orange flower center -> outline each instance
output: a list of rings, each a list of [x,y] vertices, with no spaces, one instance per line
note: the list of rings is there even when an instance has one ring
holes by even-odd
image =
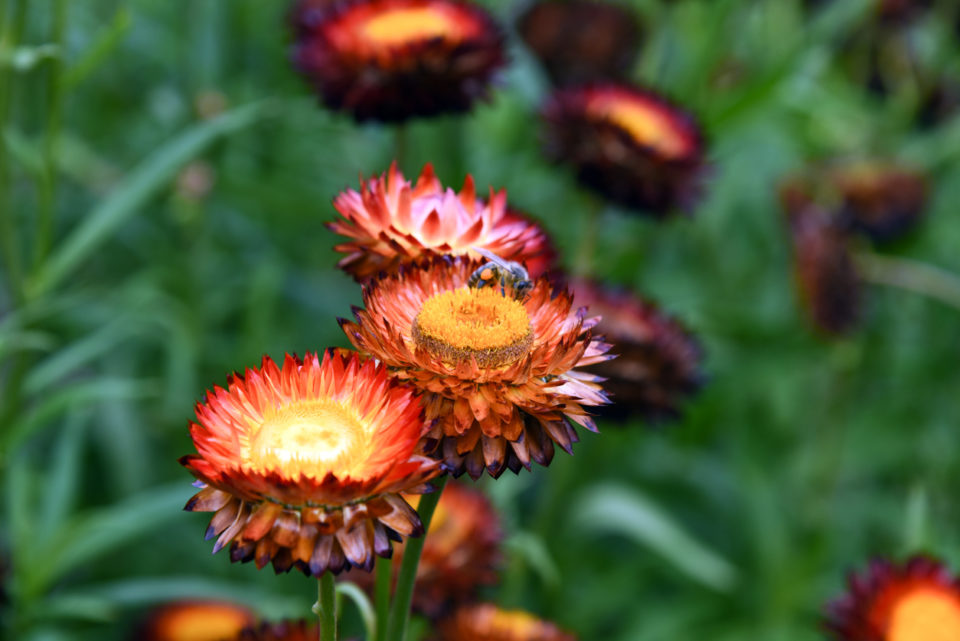
[[[250,467],[258,472],[279,471],[288,476],[306,475],[315,478],[322,478],[330,471],[340,478],[361,476],[369,446],[368,431],[357,415],[344,405],[329,399],[295,402],[282,407],[266,418],[251,436],[249,447],[245,457]]]
[[[498,288],[465,288],[438,293],[426,301],[415,319],[412,333],[417,344],[446,361],[456,362],[474,357],[482,367],[499,367],[517,360],[529,350],[533,337],[529,316],[521,302],[500,292]]]
[[[638,143],[655,149],[665,156],[672,158],[682,157],[688,149],[688,144],[684,137],[676,130],[668,115],[646,105],[621,99],[621,100],[598,101],[593,110],[599,116],[613,123],[628,132]]]
[[[516,610],[501,610],[497,609],[494,613],[490,622],[491,631],[500,631],[514,638],[535,638],[540,635],[541,620],[524,611]]]
[[[445,37],[455,30],[455,24],[447,15],[428,7],[418,7],[416,8],[397,8],[385,11],[367,21],[363,27],[363,34],[369,40],[382,45],[402,45],[410,42]]]
[[[931,589],[921,589],[909,593],[898,602],[893,612],[890,626],[886,637],[887,641],[957,641],[960,637],[960,600],[945,592]]]
[[[157,623],[156,638],[168,641],[216,641],[235,637],[243,627],[250,625],[253,621],[251,614],[237,606],[214,604],[198,604],[180,608],[164,614]]]

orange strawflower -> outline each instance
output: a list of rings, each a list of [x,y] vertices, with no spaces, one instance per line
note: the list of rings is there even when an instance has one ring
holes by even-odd
[[[450,617],[439,624],[435,641],[576,641],[575,637],[565,632],[553,623],[538,618],[526,612],[517,610],[503,610],[492,604],[480,604],[461,608]]]
[[[517,21],[517,31],[541,64],[554,85],[567,86],[599,81],[623,79],[628,76],[636,60],[643,30],[635,12],[622,5],[593,0],[539,0],[527,8]]]
[[[468,254],[476,258],[481,258],[472,248],[477,247],[491,252],[508,261],[524,262],[532,275],[536,276],[551,268],[555,254],[549,239],[537,224],[508,207],[505,191],[494,192],[492,187],[487,202],[477,199],[473,178],[469,174],[460,193],[442,186],[430,164],[426,164],[414,187],[393,164],[386,174],[361,182],[361,191],[348,190],[337,196],[333,205],[343,218],[328,224],[329,229],[351,240],[335,246],[336,250],[347,255],[337,265],[362,282],[381,273],[395,273],[402,266],[433,255],[448,254]]]
[[[575,279],[570,282],[576,306],[584,305],[601,318],[597,328],[613,346],[612,351],[618,355],[616,359],[595,364],[587,370],[604,378],[604,386],[614,402],[600,410],[601,414],[615,418],[637,416],[656,424],[679,419],[682,413],[683,405],[701,389],[705,379],[703,368],[704,352],[699,341],[683,324],[663,312],[653,303],[625,290],[614,289],[589,280]]]
[[[835,641],[955,641],[960,638],[960,583],[938,560],[916,555],[901,565],[882,559],[874,560],[863,573],[849,575],[849,592],[827,605],[825,626]]]
[[[185,600],[163,605],[152,610],[136,632],[133,638],[139,641],[222,641],[236,637],[242,629],[255,623],[255,616],[248,608],[229,602],[202,600]]]
[[[567,452],[578,439],[573,422],[595,432],[597,427],[585,408],[608,402],[597,377],[575,369],[609,359],[609,346],[591,332],[598,319],[587,319],[585,309],[573,311],[571,294],[542,277],[534,280],[524,299],[518,300],[510,287],[469,287],[472,275],[491,271],[483,263],[462,257],[436,258],[373,281],[363,289],[366,309],[355,310],[356,322],[341,320],[341,325],[356,348],[386,364],[397,377],[409,381],[424,392],[427,419],[435,421],[424,446],[456,476],[466,471],[475,479],[485,471],[497,478],[507,467],[515,472],[533,461],[545,466],[552,460],[555,443]]]
[[[623,83],[608,83],[557,90],[548,100],[543,108],[545,152],[553,161],[571,166],[582,184],[614,202],[652,217],[663,218],[676,211],[689,212],[699,199],[706,167],[703,138],[694,118],[654,92]]]
[[[814,326],[827,334],[840,335],[853,331],[860,322],[863,292],[862,279],[853,258],[848,229],[839,219],[813,203],[812,198],[797,182],[788,181],[781,188],[781,199],[789,227],[793,250],[795,281],[800,300]]]
[[[447,484],[435,511],[426,536],[418,569],[413,599],[413,609],[435,620],[452,608],[474,600],[478,587],[497,584],[497,569],[500,559],[499,547],[503,538],[499,517],[489,500],[481,491],[457,482]],[[373,587],[372,574],[363,572],[354,572],[347,576],[369,590]],[[395,547],[393,561],[395,578],[402,562],[405,546],[401,544]],[[415,506],[420,497],[411,497],[411,503]]]
[[[927,205],[928,187],[926,177],[918,171],[890,162],[875,160],[863,162],[845,164],[833,168],[828,178],[838,193],[840,202],[839,217],[842,223],[853,231],[863,233],[874,241],[881,243],[897,240],[912,230],[921,221]]]
[[[277,573],[296,567],[310,576],[356,567],[371,569],[376,555],[390,557],[392,540],[423,533],[419,517],[399,494],[429,491],[427,482],[439,473],[436,463],[414,452],[427,429],[420,400],[411,388],[389,377],[385,367],[350,352],[328,350],[322,357],[308,353],[303,360],[287,355],[281,369],[267,356],[261,368],[228,378],[228,390],[216,386],[196,408],[197,422],[191,425],[191,436],[199,454],[183,457],[180,462],[198,478],[202,490],[187,503],[185,510],[215,512],[205,537],[217,537],[214,553],[229,545],[231,561],[254,561],[259,569],[271,561]]]
[[[468,111],[477,99],[486,97],[492,76],[506,61],[502,31],[488,12],[479,6],[460,0],[349,0],[342,2],[323,0],[301,0],[290,15],[295,39],[293,54],[294,65],[316,88],[325,104],[332,109],[350,112],[357,120],[404,121],[410,118]]]

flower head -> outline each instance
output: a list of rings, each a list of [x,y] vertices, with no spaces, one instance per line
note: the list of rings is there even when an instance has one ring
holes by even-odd
[[[469,602],[474,598],[479,587],[496,583],[500,554],[499,547],[503,537],[498,515],[483,492],[460,483],[448,483],[434,513],[425,539],[417,574],[413,603],[414,610],[435,620],[453,607]],[[370,573],[357,572],[348,576],[368,589],[374,587]],[[396,546],[393,561],[395,577],[403,558],[405,545]],[[411,501],[414,505],[418,497],[413,497]]]
[[[921,556],[916,556],[899,565],[884,559],[874,560],[864,572],[849,575],[847,593],[827,605],[825,626],[836,641],[952,641],[960,638],[960,583],[939,561]]]
[[[466,254],[479,258],[474,248],[487,250],[509,261],[524,262],[532,275],[539,275],[553,265],[554,253],[550,240],[537,224],[507,207],[505,192],[491,190],[487,202],[477,199],[473,178],[468,175],[460,192],[441,186],[430,164],[426,165],[415,185],[406,180],[394,163],[386,174],[361,183],[361,191],[347,190],[334,199],[334,206],[342,217],[328,225],[331,230],[350,239],[334,248],[345,255],[338,265],[361,282],[384,272],[389,274],[424,257],[443,254]]]
[[[584,305],[602,318],[597,328],[613,346],[617,359],[594,364],[586,370],[605,378],[604,387],[610,392],[614,403],[600,409],[602,414],[620,418],[636,415],[654,423],[680,418],[683,403],[700,390],[705,379],[702,369],[703,351],[698,339],[678,321],[663,313],[656,305],[626,291],[613,290],[591,281],[575,280],[571,282],[576,306]]]
[[[139,641],[221,641],[234,638],[245,627],[254,624],[255,616],[248,608],[228,602],[201,600],[184,600],[163,605],[152,610],[136,632],[135,638]]]
[[[410,118],[468,111],[476,99],[485,95],[494,72],[505,63],[504,39],[500,29],[484,9],[463,0],[351,0],[333,3],[322,0],[300,0],[291,15],[295,39],[293,57],[295,66],[318,90],[324,103],[332,109],[350,112],[357,120],[404,121]]]
[[[318,625],[310,624],[305,621],[286,621],[279,623],[262,623],[246,628],[230,641],[315,641],[319,636]]]
[[[450,617],[438,624],[438,633],[436,641],[575,641],[575,637],[563,631],[553,623],[538,618],[526,612],[517,610],[503,610],[492,604],[480,604],[461,608]]]
[[[572,165],[581,183],[617,203],[656,217],[664,217],[676,210],[689,211],[697,201],[705,168],[702,136],[692,117],[652,92],[624,84],[604,84],[558,90],[548,101],[542,112],[545,123],[545,152],[552,160]]]
[[[535,280],[525,298],[519,299],[498,287],[469,286],[474,275],[484,271],[484,264],[464,257],[435,258],[373,281],[364,288],[365,309],[355,310],[356,322],[341,320],[341,325],[356,348],[386,364],[399,378],[409,381],[424,392],[427,420],[436,420],[426,442],[433,456],[443,459],[445,467],[456,476],[466,471],[476,479],[486,470],[496,478],[506,467],[516,472],[533,461],[546,466],[552,459],[555,443],[568,452],[578,439],[573,422],[595,431],[596,427],[586,408],[608,402],[596,377],[578,369],[613,357],[605,355],[610,346],[592,334],[597,319],[587,319],[585,309],[574,312],[570,293],[551,284],[544,276]]]
[[[866,235],[876,242],[887,242],[901,237],[919,222],[924,212],[927,198],[927,184],[925,178],[919,173],[887,163],[870,162],[842,166],[834,169],[830,177],[841,198],[840,217],[850,228]]]
[[[862,282],[851,252],[846,228],[836,219],[815,205],[805,203],[801,194],[788,189],[783,194],[793,247],[795,278],[800,298],[814,325],[828,334],[839,335],[852,331],[858,325],[861,310]]]
[[[629,73],[638,53],[641,28],[635,14],[623,6],[594,0],[540,0],[527,9],[519,19],[517,25],[520,35],[542,64],[554,85],[565,86],[597,81],[622,79]]]
[[[418,516],[399,494],[428,492],[427,482],[440,472],[434,462],[414,452],[426,429],[420,400],[413,390],[390,378],[385,367],[351,353],[328,350],[321,361],[317,354],[307,354],[303,360],[288,355],[280,368],[267,356],[261,367],[229,378],[227,390],[216,386],[197,407],[197,422],[191,425],[191,434],[198,453],[180,460],[198,479],[202,490],[187,503],[185,510],[214,512],[206,537],[217,537],[214,553],[229,544],[231,561],[255,561],[259,569],[271,561],[277,573],[296,567],[310,576],[356,566],[371,570],[375,555],[391,556],[391,541],[423,532]]]

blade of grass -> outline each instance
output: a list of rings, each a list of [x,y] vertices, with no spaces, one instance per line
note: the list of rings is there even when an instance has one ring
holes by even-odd
[[[652,549],[689,577],[708,587],[722,591],[728,591],[736,585],[738,578],[736,568],[692,537],[670,515],[648,498],[635,489],[613,484],[593,486],[584,492],[577,503],[578,508],[571,512],[577,514],[580,525],[587,530],[612,532],[624,535]]]
[[[215,141],[252,125],[267,117],[277,114],[276,103],[269,99],[240,107],[211,120],[195,124],[156,151],[125,177],[121,182],[79,225],[52,254],[29,285],[31,297],[37,297],[54,288],[90,256],[125,222],[134,215],[164,186],[173,178],[181,167],[201,153]]]

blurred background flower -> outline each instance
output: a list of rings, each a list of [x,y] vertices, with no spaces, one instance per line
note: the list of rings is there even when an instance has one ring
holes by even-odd
[[[564,632],[553,623],[539,619],[529,613],[517,610],[504,610],[492,604],[479,604],[462,608],[439,624],[436,641],[575,641],[574,637]]]
[[[847,593],[827,605],[826,627],[836,641],[935,641],[951,639],[960,635],[960,583],[940,561],[925,556],[914,556],[901,564],[885,559],[875,559],[864,571],[850,574]]]
[[[345,2],[303,0],[292,10],[291,19],[295,42],[292,56],[295,66],[314,85],[328,108],[349,112],[358,120],[401,122],[410,118],[469,111],[475,100],[485,96],[493,75],[505,62],[502,33],[492,16],[480,6],[461,0],[352,0]]]
[[[501,528],[499,516],[487,497],[479,490],[460,482],[450,482],[446,486],[434,513],[425,540],[417,575],[413,601],[413,609],[434,621],[456,606],[475,601],[479,589],[495,585],[498,581],[498,570],[502,560],[500,549],[504,534]],[[351,572],[344,578],[358,583],[369,592],[373,589],[373,575],[365,572]],[[400,544],[394,547],[393,570],[395,577],[403,559],[405,546]],[[419,497],[408,497],[412,505],[417,506]]]

